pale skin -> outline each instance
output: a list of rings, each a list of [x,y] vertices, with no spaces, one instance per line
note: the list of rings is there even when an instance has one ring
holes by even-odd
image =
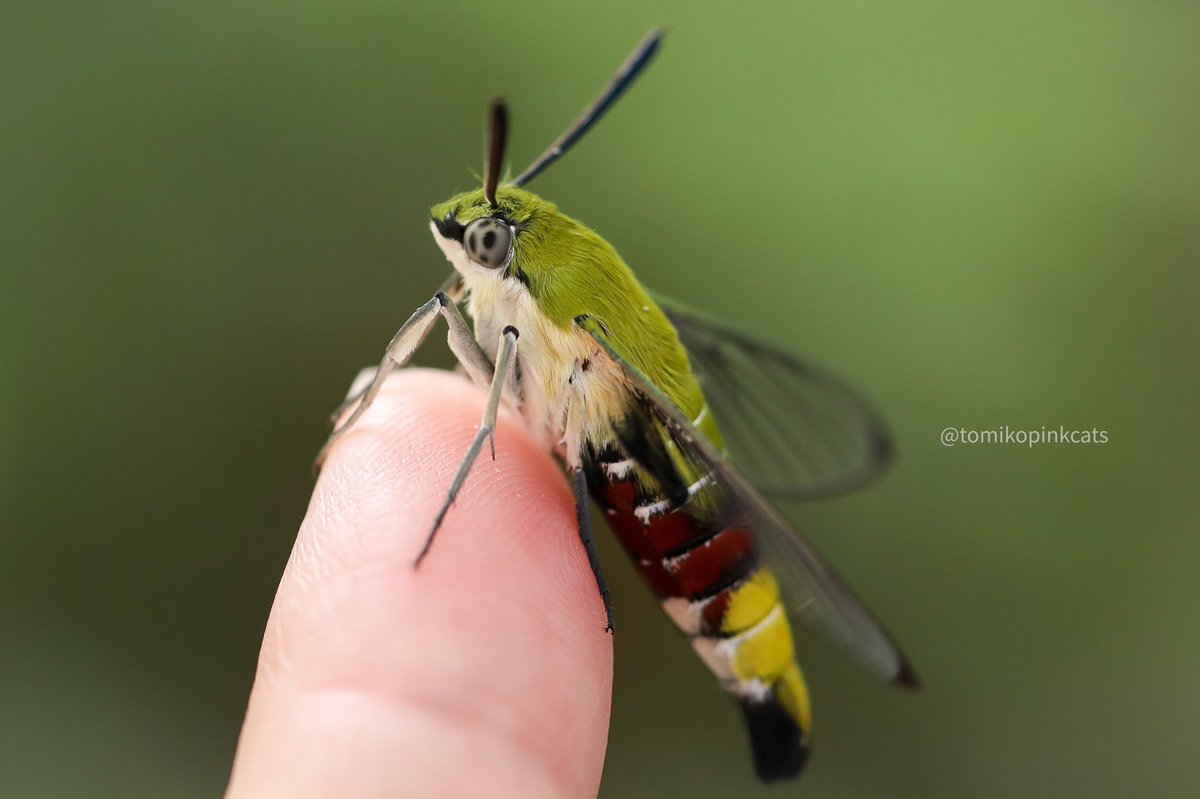
[[[612,673],[612,637],[605,632],[605,610],[577,531],[573,497],[559,465],[531,438],[519,416],[502,405],[496,431],[500,443],[494,463],[484,450],[443,523],[433,549],[417,571],[412,566],[482,415],[486,393],[458,374],[409,369],[390,374],[371,407],[328,452],[271,612],[226,797],[439,796],[593,797],[597,794],[608,732]]]

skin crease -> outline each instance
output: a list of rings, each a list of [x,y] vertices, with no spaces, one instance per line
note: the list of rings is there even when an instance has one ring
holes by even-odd
[[[271,610],[227,797],[594,797],[598,790],[609,725],[613,639],[606,633],[603,607],[577,533],[573,500],[558,464],[530,438],[517,414],[502,407],[496,431],[496,461],[484,450],[418,572],[411,565],[481,417],[485,394],[460,376],[438,371],[407,370],[391,375],[374,405],[328,455]]]

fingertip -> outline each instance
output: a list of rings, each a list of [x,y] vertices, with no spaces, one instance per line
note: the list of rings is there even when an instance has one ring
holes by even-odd
[[[526,763],[526,776],[545,778],[559,795],[595,795],[607,733],[612,661],[611,638],[605,634],[603,608],[577,532],[572,498],[557,464],[530,435],[517,415],[503,408],[496,427],[497,460],[484,453],[474,466],[419,570],[412,565],[480,420],[483,393],[459,376],[411,369],[389,377],[375,404],[329,452],[272,610],[232,785],[256,783],[256,763],[273,763],[270,749],[280,747],[277,721],[332,690],[378,701],[377,711],[345,710],[351,717],[333,725],[323,722],[303,735],[382,735],[400,747],[421,740],[421,764],[402,751],[379,774],[422,781],[407,788],[422,795],[456,795],[460,786],[453,763],[472,759],[461,747],[516,747],[493,762]],[[309,759],[301,768],[329,773],[355,757],[369,758],[372,747],[333,748],[333,763]],[[520,779],[521,769],[509,769],[504,779]]]

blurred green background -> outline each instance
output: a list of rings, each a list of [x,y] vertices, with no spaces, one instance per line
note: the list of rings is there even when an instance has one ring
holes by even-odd
[[[349,381],[448,271],[425,226],[428,206],[476,183],[485,100],[503,92],[513,107],[512,165],[519,169],[561,131],[650,25],[672,27],[659,63],[592,136],[534,186],[612,241],[647,283],[836,368],[875,401],[894,426],[901,458],[881,485],[853,497],[787,509],[894,628],[929,687],[914,697],[877,685],[823,648],[804,648],[817,711],[816,754],[803,781],[775,795],[952,797],[1192,795],[1200,781],[1198,462],[1197,269],[1200,250],[1200,8],[1190,3],[801,3],[720,5],[626,2],[576,9],[557,2],[487,5],[387,2],[7,2],[0,20],[0,796],[215,796],[224,787],[270,601],[311,488],[309,462]],[[740,720],[606,538],[604,552],[621,622],[614,712],[603,797],[757,796]],[[1107,446],[940,446],[942,427],[1106,428]],[[436,346],[424,362],[449,362]]]

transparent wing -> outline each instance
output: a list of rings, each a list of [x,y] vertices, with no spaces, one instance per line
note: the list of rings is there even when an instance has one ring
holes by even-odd
[[[777,578],[791,619],[821,635],[876,676],[914,688],[919,684],[907,660],[878,621],[813,548],[725,458],[660,390],[611,346],[599,322],[582,316],[577,322],[622,367],[644,409],[651,414],[688,462],[693,474],[710,474],[720,491],[720,503],[726,508],[742,511],[750,525],[761,553]]]
[[[729,449],[739,468],[762,493],[788,499],[810,499],[838,494],[861,487],[879,475],[891,460],[892,444],[886,426],[868,404],[832,375],[809,365],[794,356],[729,329],[671,300],[655,295],[655,299],[676,328]]]

